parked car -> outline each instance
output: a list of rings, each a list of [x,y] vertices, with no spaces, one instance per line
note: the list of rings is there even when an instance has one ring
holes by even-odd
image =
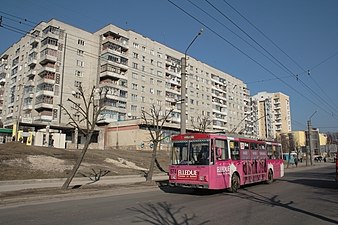
[[[322,162],[323,158],[322,156],[314,156],[314,161],[317,162]]]

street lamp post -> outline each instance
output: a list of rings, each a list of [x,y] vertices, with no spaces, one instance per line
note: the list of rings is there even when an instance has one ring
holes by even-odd
[[[20,98],[18,108],[17,117],[15,123],[16,128],[15,131],[15,141],[19,141],[18,135],[19,136],[20,119],[22,118],[21,113],[23,103],[24,93],[24,88],[20,88],[24,86],[21,83],[20,82],[19,86],[18,84],[19,90],[17,91],[21,91],[21,96],[19,93]]]
[[[181,119],[180,123],[181,127],[181,134],[185,134],[186,132],[186,90],[186,78],[187,72],[186,74],[187,60],[187,52],[188,50],[197,38],[197,37],[201,35],[203,31],[203,29],[201,29],[188,46],[186,50],[185,49],[184,57],[181,58],[181,97],[182,101],[181,110]]]

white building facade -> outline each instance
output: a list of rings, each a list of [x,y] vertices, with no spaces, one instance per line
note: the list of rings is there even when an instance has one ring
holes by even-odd
[[[257,136],[260,138],[276,138],[277,133],[287,133],[291,131],[291,121],[290,100],[288,96],[280,92],[274,93],[260,92],[253,96],[252,95],[253,104],[251,105],[256,105],[257,119],[254,125],[258,128],[257,131],[258,131]]]
[[[142,110],[146,110],[152,105],[160,106],[166,110],[175,107],[168,127],[179,130],[181,114],[181,104],[186,104],[187,110],[187,131],[192,131],[199,118],[205,117],[213,121],[207,130],[221,131],[242,130],[246,129],[250,104],[250,93],[243,81],[210,66],[191,57],[187,61],[187,78],[186,82],[187,94],[185,103],[181,103],[181,59],[184,54],[135,32],[110,25],[92,33],[53,19],[39,24],[28,34],[15,43],[0,55],[0,100],[1,120],[4,126],[10,128],[15,124],[19,125],[20,129],[27,129],[35,131],[49,127],[57,132],[66,134],[66,141],[70,144],[77,140],[74,136],[74,131],[67,125],[69,121],[68,116],[61,110],[60,104],[70,109],[74,106],[67,101],[68,97],[77,100],[78,96],[77,88],[81,85],[87,91],[93,86],[108,88],[108,99],[98,127],[98,142],[105,136],[100,134],[104,125],[140,118]]]

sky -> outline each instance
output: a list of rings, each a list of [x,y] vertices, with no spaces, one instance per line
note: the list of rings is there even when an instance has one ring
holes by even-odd
[[[338,0],[173,0],[126,0],[122,1],[106,0],[91,1],[87,0],[60,0],[56,1],[36,0],[4,0],[1,5],[0,12],[2,19],[0,30],[0,54],[3,52],[41,21],[47,22],[53,18],[90,32],[94,32],[109,24],[132,30],[183,53],[199,31],[203,28],[203,32],[195,41],[188,51],[188,55],[242,80],[248,87],[252,96],[262,91],[271,92],[282,92],[290,97],[291,110],[292,130],[307,130],[307,121],[311,120],[312,126],[318,128],[322,132],[338,132]]]

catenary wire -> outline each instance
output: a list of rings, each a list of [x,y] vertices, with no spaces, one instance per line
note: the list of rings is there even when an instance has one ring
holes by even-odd
[[[183,12],[196,21],[202,25],[214,34],[230,45],[241,53],[247,57],[266,71],[275,77],[279,80],[284,84],[297,93],[301,96],[306,99],[310,102],[318,107],[331,116],[332,114],[324,108],[313,101],[309,98],[293,87],[291,86],[283,80],[281,79],[274,73],[262,64],[250,56],[238,47],[225,38],[221,35],[212,29],[207,25],[203,22],[188,12],[181,7],[177,5],[177,4],[170,0],[168,0],[170,3]]]
[[[329,103],[311,88],[295,74],[288,68],[279,60],[275,57],[265,48],[260,44],[250,35],[245,31],[238,25],[232,20],[227,16],[211,3],[207,0],[205,0],[208,4],[218,12],[225,18],[229,21],[235,26],[242,32],[251,40],[260,47],[275,60],[292,75],[296,78],[296,80],[300,82],[303,87],[304,87],[316,97],[321,101],[325,103],[327,106],[331,108],[331,110],[336,111],[336,109]]]

